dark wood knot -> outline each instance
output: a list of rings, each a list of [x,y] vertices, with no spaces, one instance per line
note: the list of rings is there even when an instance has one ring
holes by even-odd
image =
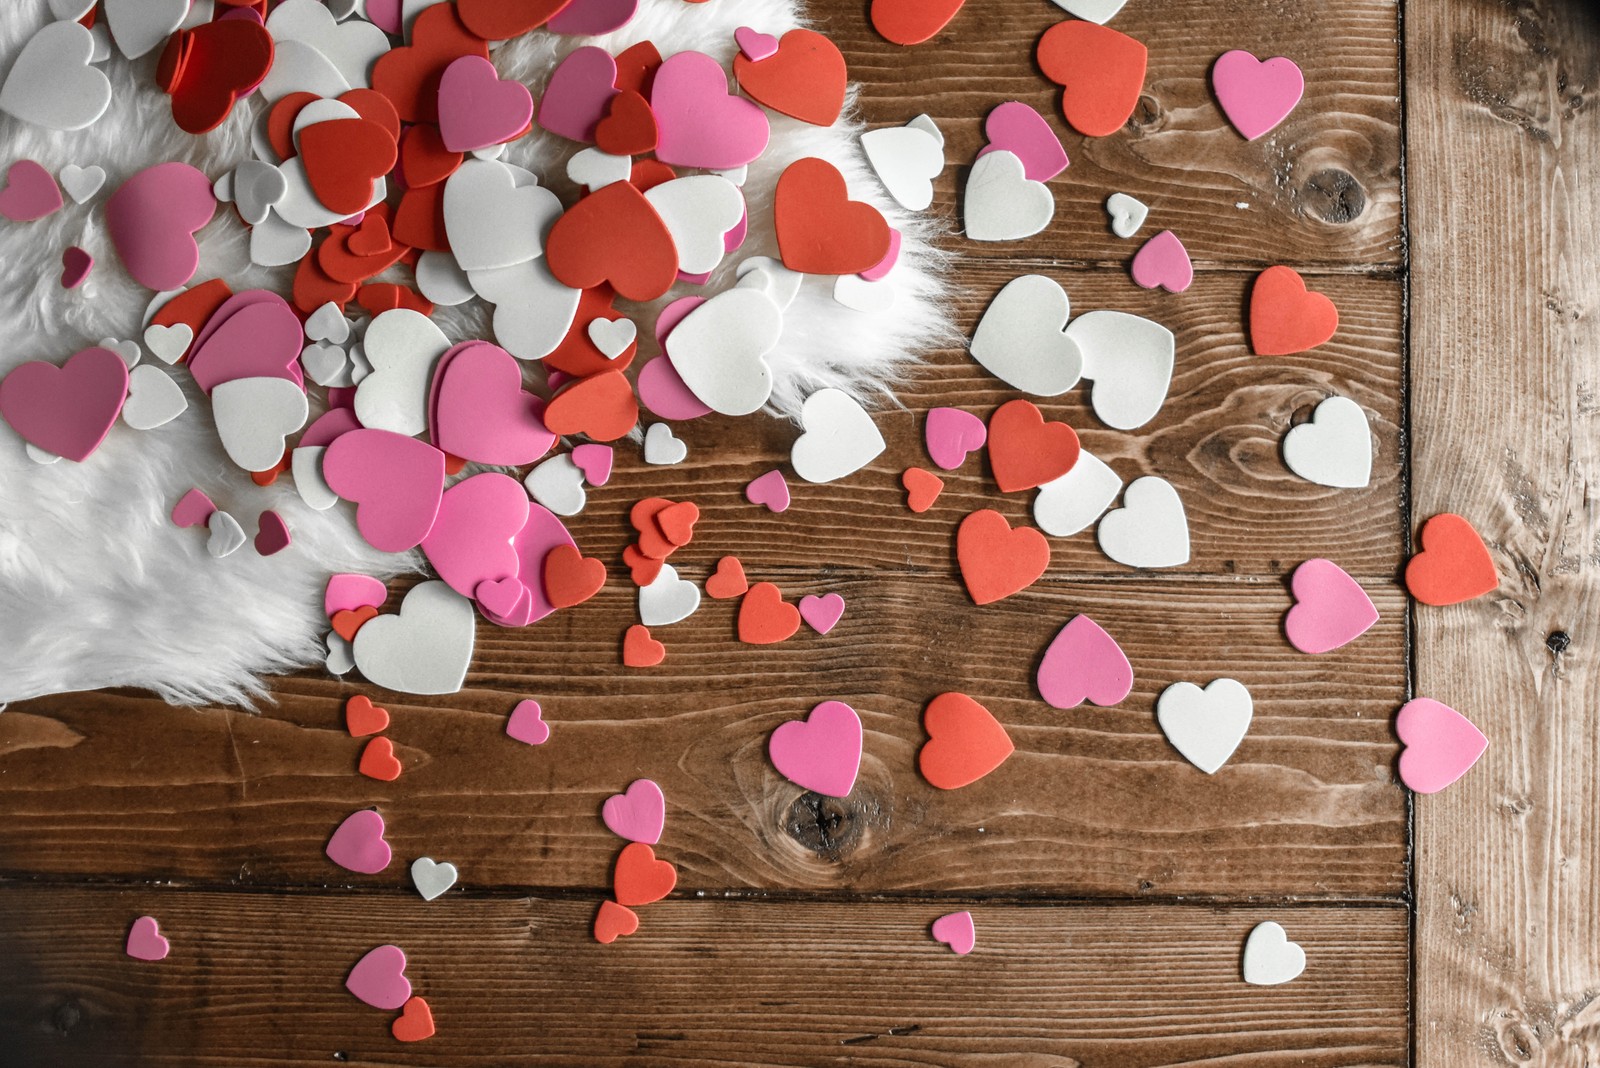
[[[862,838],[866,815],[852,798],[833,798],[813,792],[806,792],[797,797],[790,807],[785,822],[785,829],[792,838],[806,849],[830,860],[839,860],[858,846]]]
[[[1368,196],[1357,179],[1346,171],[1335,168],[1326,168],[1312,175],[1302,188],[1301,196],[1308,209],[1324,221],[1336,225],[1344,225],[1356,222],[1368,206]]]

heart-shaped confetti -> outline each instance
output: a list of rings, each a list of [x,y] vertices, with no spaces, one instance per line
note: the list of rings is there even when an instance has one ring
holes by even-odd
[[[127,955],[136,959],[153,962],[165,959],[170,951],[170,941],[160,933],[158,921],[153,916],[141,916],[136,919],[130,929],[125,946],[125,951]]]
[[[969,514],[961,523],[957,535],[957,557],[963,582],[975,603],[981,605],[995,602],[1025,589],[1038,579],[1049,566],[1050,550],[1048,542],[1039,532],[1027,527],[1011,528],[1004,516],[994,510],[984,509]]]
[[[741,596],[746,593],[749,587],[745,573],[741,563],[736,557],[726,556],[719,560],[715,570],[707,579],[705,585],[705,593],[714,599],[722,600]]]
[[[676,884],[676,870],[670,863],[656,859],[652,846],[643,842],[633,841],[618,854],[613,873],[613,890],[617,902],[624,906],[638,907],[658,901],[670,893]]]
[[[1284,928],[1278,923],[1269,921],[1259,924],[1252,929],[1246,940],[1242,961],[1243,978],[1246,983],[1265,986],[1285,984],[1298,977],[1306,967],[1306,955],[1302,947],[1288,939]]]
[[[602,805],[602,816],[606,825],[612,832],[629,841],[653,845],[659,842],[664,828],[665,810],[664,794],[658,784],[648,779],[639,779],[631,783],[625,792],[610,796]]]
[[[1189,761],[1207,774],[1214,774],[1232,755],[1244,738],[1253,718],[1253,702],[1248,690],[1234,679],[1222,678],[1214,680],[1203,689],[1190,682],[1178,682],[1166,688],[1156,701],[1158,724],[1170,743]]]
[[[1132,277],[1136,284],[1148,289],[1161,288],[1173,293],[1185,292],[1193,282],[1194,272],[1190,257],[1181,240],[1171,230],[1163,230],[1147,241],[1136,253],[1131,266]]]
[[[800,626],[801,615],[797,607],[785,601],[778,586],[769,582],[759,582],[749,587],[741,601],[738,617],[737,629],[740,642],[759,645],[776,644],[793,636]]]
[[[1296,602],[1283,619],[1285,632],[1291,643],[1302,652],[1320,654],[1342,647],[1363,634],[1377,622],[1379,615],[1370,598],[1355,579],[1333,562],[1325,559],[1311,559],[1296,568],[1290,585]]]
[[[96,347],[79,351],[59,367],[44,361],[28,361],[13,368],[0,382],[0,415],[27,442],[54,454],[79,462],[88,459],[100,446],[121,412],[128,390],[129,366],[112,350]]]
[[[928,454],[941,469],[949,471],[958,469],[969,454],[983,447],[987,440],[988,430],[981,418],[963,410],[946,407],[938,407],[929,411],[925,422],[924,433]]]
[[[1360,405],[1346,397],[1334,396],[1319,402],[1310,420],[1293,427],[1285,436],[1282,447],[1285,464],[1300,477],[1322,485],[1338,488],[1359,488],[1369,485],[1373,455],[1372,437],[1366,413]]]
[[[937,500],[944,487],[944,480],[922,468],[912,467],[903,472],[901,478],[902,484],[907,493],[907,507],[914,513],[922,513],[928,511]]]
[[[1252,350],[1259,356],[1292,355],[1318,347],[1331,339],[1338,327],[1339,315],[1333,302],[1323,294],[1308,290],[1302,276],[1290,267],[1279,265],[1269,268],[1258,275],[1252,289],[1249,306],[1250,339]]]
[[[1211,71],[1212,85],[1221,106],[1230,123],[1248,140],[1256,140],[1278,126],[1298,104],[1304,92],[1304,76],[1298,65],[1282,56],[1263,61],[1246,51],[1232,50],[1219,57]]]
[[[402,1007],[402,1014],[391,1025],[391,1033],[396,1040],[403,1042],[413,1042],[427,1039],[435,1034],[435,1024],[428,1004],[421,996],[413,996],[406,1001]]]
[[[62,208],[64,203],[56,181],[44,167],[31,160],[17,160],[7,169],[4,188],[0,190],[0,216],[15,222],[31,221],[45,217]]]
[[[931,933],[935,940],[949,946],[956,955],[965,955],[971,952],[975,946],[975,925],[970,910],[942,915],[931,925]]]
[[[650,667],[661,663],[665,657],[665,646],[651,636],[647,626],[636,624],[629,627],[624,636],[623,653],[624,665],[630,667]]]
[[[1040,694],[1048,704],[1059,709],[1070,709],[1086,701],[1099,706],[1108,707],[1121,703],[1131,691],[1134,676],[1131,665],[1119,644],[1091,618],[1081,614],[1073,617],[1058,633],[1046,650],[1039,667],[1036,679]]]
[[[595,940],[603,944],[610,944],[620,937],[631,935],[637,931],[639,924],[638,915],[629,909],[613,901],[608,900],[601,903],[593,925],[593,933]]]
[[[381,814],[372,809],[361,809],[345,818],[333,834],[325,848],[326,855],[340,866],[354,872],[365,874],[374,874],[386,869],[392,858],[390,847],[383,838],[385,827]],[[380,1007],[399,1007],[398,1002],[393,1006],[375,1006]]]
[[[364,1003],[376,1009],[393,1010],[401,1008],[413,994],[411,984],[404,974],[407,962],[404,952],[397,945],[385,944],[370,950],[354,965],[345,982],[346,989]]]
[[[773,470],[759,476],[748,484],[745,490],[745,496],[750,503],[765,506],[772,512],[780,513],[786,510],[791,502],[789,487],[781,471]]]
[[[836,593],[829,593],[822,596],[808,595],[802,598],[798,607],[800,615],[810,627],[819,634],[827,635],[844,615],[845,602],[842,596]]]
[[[1472,767],[1487,749],[1488,741],[1481,731],[1464,716],[1443,703],[1427,698],[1416,698],[1406,703],[1397,715],[1395,726],[1396,733],[1404,747],[1400,756],[1399,769],[1402,781],[1413,791],[1424,794],[1436,793],[1456,781]]]
[[[458,871],[455,865],[447,862],[437,862],[428,857],[420,857],[411,864],[410,872],[413,884],[423,899],[429,901],[434,900],[450,889],[458,879]]]
[[[1461,516],[1442,512],[1425,521],[1420,533],[1421,551],[1411,558],[1405,569],[1405,583],[1412,596],[1424,604],[1443,606],[1465,602],[1495,590],[1499,584],[1499,575],[1485,544],[1471,524]]]
[[[393,781],[399,777],[403,769],[401,763],[395,755],[393,745],[389,738],[380,736],[371,739],[363,749],[358,765],[359,774],[381,781]]]
[[[1107,136],[1122,128],[1131,117],[1143,87],[1148,55],[1144,45],[1131,37],[1089,21],[1067,20],[1052,26],[1041,36],[1037,48],[1037,61],[1046,77],[1063,88],[1061,107],[1064,118],[1075,129],[1089,137]]]
[[[791,721],[778,726],[769,739],[769,754],[779,773],[802,788],[833,797],[846,797],[851,792],[859,770],[862,752],[862,724],[856,712],[848,705],[838,701],[826,701],[816,706],[804,720]]]
[[[924,710],[923,724],[930,737],[919,753],[919,769],[929,783],[940,789],[952,790],[971,784],[996,770],[1014,752],[1014,745],[1002,726],[985,707],[965,694],[949,692],[936,696]]]
[[[375,734],[387,728],[390,722],[389,714],[385,708],[374,705],[366,695],[354,695],[346,702],[345,709],[346,729],[353,738]]]
[[[986,117],[984,129],[990,143],[980,152],[980,156],[992,151],[1001,150],[1012,152],[1023,164],[1026,177],[1034,182],[1047,182],[1065,170],[1070,161],[1059,139],[1042,115],[1029,105],[1018,101],[1011,101],[998,106]]]
[[[542,706],[536,700],[526,699],[517,704],[508,719],[505,730],[509,737],[529,745],[541,745],[548,741],[551,732],[549,724],[542,719]]]

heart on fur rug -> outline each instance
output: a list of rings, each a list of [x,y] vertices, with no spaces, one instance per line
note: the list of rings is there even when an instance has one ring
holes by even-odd
[[[420,552],[380,553],[360,536],[351,507],[313,507],[288,477],[249,476],[228,463],[201,391],[181,365],[173,369],[190,407],[170,423],[141,432],[119,422],[87,462],[37,463],[11,428],[0,429],[0,583],[17,609],[0,614],[6,665],[0,672],[0,703],[52,692],[115,686],[144,686],[177,703],[246,703],[265,691],[259,677],[321,662],[327,654],[322,593],[331,572],[389,576],[423,569]],[[70,136],[0,113],[0,141],[53,174],[69,167],[104,170],[106,191],[37,221],[0,228],[0,270],[13,298],[2,318],[9,342],[0,358],[0,377],[31,358],[58,363],[104,337],[150,339],[187,327],[198,344],[217,305],[186,297],[182,310],[150,316],[151,292],[130,278],[105,224],[103,203],[132,176],[160,163],[181,162],[200,172],[260,223],[253,233],[225,203],[194,235],[200,266],[193,283],[220,277],[237,296],[258,289],[300,299],[303,228],[333,224],[318,263],[363,263],[384,256],[385,233],[427,234],[428,217],[394,207],[403,182],[382,182],[382,111],[363,98],[320,101],[327,121],[378,143],[372,174],[332,174],[305,142],[309,164],[285,163],[286,188],[263,198],[226,180],[270,140],[265,113],[310,46],[287,38],[280,19],[277,63],[260,86],[194,86],[182,65],[166,67],[161,46],[131,61],[117,47],[100,67],[113,88],[104,115]],[[834,278],[793,275],[775,265],[761,273],[778,290],[796,284],[779,341],[763,357],[772,380],[763,415],[796,419],[806,397],[828,387],[868,402],[950,331],[938,258],[928,245],[938,222],[901,210],[880,188],[862,154],[852,85],[837,123],[821,128],[762,107],[771,135],[741,178],[748,228],[738,252],[722,257],[699,287],[679,279],[665,295],[642,306],[622,301],[588,317],[626,315],[642,326],[630,376],[659,354],[650,327],[661,307],[675,298],[728,291],[751,257],[781,258],[772,218],[778,178],[794,162],[811,156],[837,167],[852,201],[871,205],[901,237],[892,277],[898,299],[888,314],[857,312],[833,299]],[[648,40],[664,56],[699,51],[731,73],[741,25],[780,38],[803,22],[798,0],[740,0],[738,4],[642,0],[631,21],[592,38],[534,29],[493,49],[492,62],[500,82],[521,84],[539,101],[557,66],[580,47],[615,55]],[[535,293],[559,303],[561,288],[542,258],[471,275],[429,252],[431,319],[454,345],[479,339],[542,344],[525,308],[471,297],[472,291]],[[293,533],[292,548],[268,557],[247,549],[216,560],[207,553],[205,531],[178,528],[168,514],[190,489],[201,489],[232,515],[276,513]],[[507,144],[499,160],[532,174],[570,210],[582,191],[568,178],[568,162],[586,146],[545,130],[536,118],[531,132]],[[398,264],[373,277],[359,301],[329,281],[357,325],[413,296],[411,267]],[[47,0],[24,0],[0,24],[0,56],[15,57],[52,17]],[[180,130],[174,111],[201,96],[220,111],[235,91],[247,92],[204,138]],[[326,413],[324,389],[313,386],[307,429],[289,445],[324,447],[349,413]],[[60,249],[79,244],[97,263],[93,280],[78,291],[59,289]],[[344,354],[319,349],[319,373],[333,381],[372,373],[365,352],[353,343]],[[537,617],[540,598],[506,578],[498,602],[511,619]],[[359,223],[315,202],[332,191],[374,204]],[[360,87],[364,70],[316,66],[331,98],[341,83]],[[585,337],[564,359],[609,362]],[[699,149],[668,128],[673,149],[697,161]],[[521,544],[525,580],[541,563]],[[684,235],[672,236],[713,252],[708,235]],[[192,49],[218,46],[185,28]],[[726,198],[726,190],[707,179],[705,194]],[[726,106],[758,107],[737,94]]]

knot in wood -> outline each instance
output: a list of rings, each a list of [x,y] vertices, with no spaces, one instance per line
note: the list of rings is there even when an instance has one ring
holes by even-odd
[[[1570,646],[1572,640],[1569,634],[1563,630],[1557,630],[1550,633],[1546,641],[1546,648],[1554,657],[1559,658]]]
[[[864,813],[852,798],[834,798],[808,791],[794,800],[784,823],[787,833],[802,846],[819,856],[838,861],[859,844],[863,833]]]
[[[61,1036],[65,1036],[71,1033],[82,1020],[83,1012],[75,1000],[68,999],[63,1001],[54,1007],[50,1013],[47,1025],[47,1029]]]
[[[1357,179],[1346,171],[1335,168],[1327,168],[1314,173],[1302,187],[1301,197],[1308,209],[1324,221],[1338,226],[1355,222],[1364,212],[1368,203],[1368,196]]]

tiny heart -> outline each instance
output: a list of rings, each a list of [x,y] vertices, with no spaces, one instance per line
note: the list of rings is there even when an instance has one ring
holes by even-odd
[[[872,0],[870,15],[874,28],[887,40],[903,46],[915,45],[926,41],[943,29],[962,7],[966,0]]]
[[[1412,596],[1424,604],[1443,606],[1465,602],[1495,590],[1499,584],[1499,577],[1492,558],[1482,539],[1466,519],[1452,513],[1442,513],[1431,518],[1423,525],[1420,534],[1421,551],[1407,563],[1404,582]]]
[[[363,625],[369,620],[377,616],[379,610],[374,606],[368,605],[352,609],[336,611],[329,620],[334,631],[347,641],[352,641]]]
[[[611,446],[592,443],[585,443],[574,448],[570,454],[572,462],[582,471],[586,482],[591,486],[598,487],[605,485],[610,476],[614,458],[614,452]]]
[[[687,444],[674,436],[670,426],[665,423],[654,423],[646,431],[643,451],[645,462],[652,465],[672,465],[682,462],[687,456]]]
[[[1245,736],[1253,717],[1253,701],[1247,689],[1235,679],[1218,678],[1202,689],[1191,682],[1179,682],[1167,687],[1158,698],[1156,704],[1158,724],[1168,740],[1181,755],[1207,774],[1214,774],[1232,755]]]
[[[236,519],[229,513],[219,510],[213,512],[207,522],[209,534],[207,545],[207,552],[215,558],[225,558],[240,549],[246,541],[246,535]]]
[[[1012,595],[1032,585],[1050,565],[1050,550],[1048,542],[1040,532],[1029,527],[1011,528],[1003,515],[993,510],[985,509],[971,513],[963,519],[957,533],[957,558],[963,581],[975,603],[981,605],[991,603]]]
[[[925,424],[925,442],[929,455],[940,468],[947,471],[958,469],[969,454],[983,447],[988,437],[988,430],[981,418],[964,410],[940,406],[929,411]]]
[[[425,1000],[419,996],[413,996],[404,1003],[401,1015],[391,1025],[391,1033],[396,1040],[403,1042],[413,1042],[427,1039],[435,1034],[435,1025],[430,1008]]]
[[[929,510],[937,500],[945,485],[944,481],[936,475],[921,468],[913,467],[903,472],[901,478],[902,484],[907,493],[907,506],[912,512],[920,514]]]
[[[30,361],[14,367],[0,382],[0,415],[27,442],[49,452],[82,463],[99,448],[121,411],[128,391],[129,368],[114,350],[95,347],[81,350],[59,366],[43,361]]]
[[[802,617],[797,607],[785,601],[778,586],[769,582],[759,582],[749,588],[741,601],[737,626],[739,640],[748,644],[762,645],[779,643],[789,638],[798,630]]]
[[[93,258],[88,252],[76,246],[71,246],[62,253],[63,269],[60,278],[60,285],[65,289],[74,289],[83,283],[91,272],[94,262]]]
[[[1191,259],[1180,239],[1171,230],[1164,230],[1148,240],[1135,255],[1131,267],[1132,277],[1136,284],[1147,289],[1162,288],[1173,293],[1184,292],[1192,284],[1194,273]]]
[[[735,29],[734,38],[744,56],[752,62],[760,62],[772,56],[778,51],[779,43],[777,37],[757,31],[746,25]]]
[[[601,560],[583,557],[575,546],[563,544],[552,548],[545,558],[542,571],[542,576],[547,600],[556,609],[571,607],[586,601],[600,591],[606,581],[606,568]]]
[[[714,572],[706,579],[705,592],[714,599],[729,599],[745,594],[749,588],[747,579],[741,562],[734,556],[725,556],[720,559]]]
[[[78,204],[83,204],[93,197],[100,189],[104,183],[106,176],[104,169],[96,165],[81,167],[75,164],[68,164],[59,173],[61,188]],[[5,209],[0,206],[0,214],[6,214]],[[0,200],[5,195],[0,192]]]
[[[390,719],[388,711],[382,707],[374,705],[366,695],[354,695],[346,702],[345,709],[346,729],[353,738],[375,734],[389,727]]]
[[[379,813],[370,809],[361,809],[346,817],[332,835],[325,849],[327,856],[337,864],[351,871],[364,874],[374,874],[385,869],[392,858],[391,849],[384,839],[384,821]],[[388,1008],[398,1007],[403,998],[392,1006],[376,1006]]]
[[[748,484],[745,490],[745,498],[754,504],[766,506],[773,513],[780,513],[786,510],[792,501],[787,481],[781,471],[773,470],[759,476]]]
[[[651,636],[647,626],[636,624],[629,627],[625,633],[623,645],[623,664],[628,667],[652,667],[662,662],[665,656],[665,646]]]
[[[724,170],[743,166],[758,158],[767,148],[770,132],[769,120],[758,104],[729,94],[725,69],[714,58],[696,51],[681,51],[667,58],[655,72],[649,97],[659,131],[655,158],[671,166]]]
[[[662,558],[646,556],[636,545],[629,545],[624,548],[623,555],[624,564],[630,569],[630,578],[637,586],[644,587],[654,582],[659,575],[664,562]]]
[[[804,720],[786,722],[775,729],[769,740],[769,756],[780,774],[802,788],[833,797],[847,797],[853,787],[861,762],[863,729],[859,716],[850,706],[838,701],[828,701],[817,705]]]
[[[597,913],[593,927],[594,939],[603,944],[611,944],[619,937],[631,935],[637,931],[639,924],[638,916],[629,909],[613,901],[607,900],[602,903]]]
[[[1487,749],[1488,741],[1481,731],[1464,716],[1448,706],[1428,698],[1416,698],[1406,703],[1398,713],[1395,725],[1396,733],[1404,748],[1400,756],[1399,770],[1402,781],[1413,791],[1424,794],[1436,793],[1456,781],[1472,767]]]
[[[330,617],[337,611],[368,606],[376,608],[382,606],[388,595],[387,588],[383,582],[369,575],[349,573],[337,573],[329,577],[324,596],[324,611]]]
[[[1304,76],[1298,65],[1283,56],[1261,61],[1247,51],[1233,49],[1218,58],[1211,72],[1213,89],[1228,120],[1247,140],[1253,141],[1274,129],[1294,110],[1304,93]]]
[[[1296,568],[1291,581],[1291,589],[1296,602],[1285,615],[1284,628],[1289,641],[1300,651],[1310,654],[1321,654],[1344,646],[1367,631],[1380,617],[1370,598],[1355,579],[1332,561],[1318,558],[1306,561]]]
[[[1148,58],[1146,47],[1132,37],[1089,21],[1067,20],[1050,27],[1039,40],[1036,57],[1043,73],[1051,81],[1063,87],[1061,106],[1063,116],[1070,125],[1087,136],[1107,136],[1122,128],[1133,113],[1142,90]]]
[[[1032,107],[1019,101],[1010,101],[997,106],[985,120],[985,132],[990,143],[978,155],[998,150],[1010,151],[1022,161],[1027,179],[1038,182],[1047,182],[1069,166],[1069,159],[1059,139],[1042,115]]]
[[[1142,226],[1148,216],[1148,207],[1132,196],[1120,192],[1109,195],[1105,205],[1113,233],[1120,238],[1127,239],[1132,237]]]
[[[637,779],[624,792],[610,796],[603,804],[602,815],[606,826],[616,834],[632,842],[654,845],[659,842],[664,828],[665,810],[664,794],[658,784],[648,779]]]
[[[681,547],[689,544],[692,539],[694,526],[700,515],[698,506],[691,502],[670,502],[654,512],[651,519],[672,546]]]
[[[1014,752],[1014,746],[1003,727],[985,707],[965,694],[949,692],[936,696],[924,710],[923,724],[930,737],[919,752],[919,769],[929,783],[940,789],[953,790],[979,780],[999,767]]]
[[[157,920],[151,916],[141,916],[135,920],[128,934],[125,949],[127,955],[136,959],[147,961],[159,961],[167,957],[170,951],[170,941],[160,933]]]
[[[437,862],[427,857],[421,857],[412,863],[410,870],[413,883],[422,898],[429,901],[436,899],[451,888],[457,880],[459,874],[455,865],[447,862]]]
[[[204,492],[198,489],[190,489],[180,499],[171,512],[171,519],[175,526],[182,528],[205,526],[210,517],[216,510],[216,506]]]
[[[180,289],[191,280],[199,263],[199,251],[193,235],[213,217],[216,205],[210,182],[200,170],[181,162],[165,162],[146,169],[130,177],[105,201],[104,212],[107,229],[115,248],[133,279],[147,288],[158,291]]]
[[[990,418],[988,433],[988,450],[995,481],[1003,493],[1037,488],[1068,473],[1077,462],[1080,451],[1078,435],[1070,426],[1059,422],[1046,422],[1038,408],[1028,400],[1014,399],[1001,406]]]
[[[1290,429],[1282,444],[1284,462],[1294,473],[1309,481],[1336,488],[1360,488],[1369,485],[1373,455],[1372,437],[1366,413],[1359,404],[1344,396],[1333,396],[1321,401],[1314,411],[1311,419]]]
[[[1255,281],[1250,298],[1249,319],[1252,351],[1261,356],[1282,356],[1308,351],[1329,341],[1336,332],[1339,320],[1337,308],[1325,294],[1307,290],[1304,278],[1290,267],[1278,265],[1264,270]]]
[[[528,89],[518,81],[500,80],[495,67],[489,60],[477,55],[466,55],[452,61],[441,76],[438,99],[439,128],[445,148],[452,152],[466,152],[501,144],[514,139],[529,127],[533,114],[533,101]]]
[[[1268,921],[1257,925],[1248,935],[1244,949],[1242,967],[1244,982],[1254,985],[1279,985],[1293,980],[1303,972],[1306,965],[1306,956],[1302,947],[1288,940],[1284,928],[1277,923]]]
[[[844,178],[830,162],[808,156],[789,165],[778,180],[774,204],[775,225],[784,266],[796,272],[831,275],[855,274],[872,269],[887,256],[891,241],[888,224],[875,206],[850,200]]]
[[[522,625],[504,622],[518,617],[524,623],[530,620],[519,614],[525,606],[531,613],[531,592],[516,576],[480,583],[474,590],[474,599],[489,618],[504,625]]]
[[[799,614],[817,633],[825,635],[832,630],[844,613],[845,605],[843,597],[836,593],[830,593],[822,596],[808,595],[802,598],[799,604]]]
[[[798,28],[784,34],[773,53],[765,57],[740,54],[734,58],[733,69],[740,87],[754,99],[774,110],[817,126],[831,126],[838,118],[843,108],[847,85],[846,61],[837,46],[827,37],[813,30]],[[735,34],[743,54],[746,43]]]
[[[1057,634],[1042,657],[1036,680],[1041,696],[1051,707],[1068,709],[1087,701],[1102,707],[1114,706],[1126,698],[1134,684],[1132,667],[1120,645],[1092,619],[1082,614],[1074,616]]]
[[[371,739],[363,749],[359,762],[358,769],[361,774],[380,781],[392,781],[398,778],[403,770],[401,763],[395,755],[392,742],[386,737],[379,736]]]
[[[292,539],[288,526],[279,513],[271,509],[261,513],[258,518],[258,531],[254,540],[254,546],[260,556],[271,556],[289,547]]]
[[[676,885],[676,870],[670,863],[656,859],[651,845],[636,841],[623,848],[616,860],[613,876],[613,888],[616,901],[623,906],[639,906],[649,904],[667,896]]]
[[[975,927],[973,918],[969,910],[940,916],[932,925],[931,934],[936,941],[948,945],[956,955],[965,955],[971,952],[975,945]]]
[[[368,951],[353,967],[345,982],[346,988],[362,1002],[374,1008],[392,1010],[401,1008],[412,996],[411,984],[404,974],[406,959],[404,952],[396,945],[385,944]]]
[[[0,216],[16,222],[30,221],[45,217],[62,208],[64,202],[56,181],[44,167],[31,160],[18,160],[7,169],[5,187],[0,192]]]
[[[542,708],[538,701],[526,699],[517,704],[509,717],[505,730],[509,737],[529,745],[542,745],[550,738],[550,726],[542,718]]]

